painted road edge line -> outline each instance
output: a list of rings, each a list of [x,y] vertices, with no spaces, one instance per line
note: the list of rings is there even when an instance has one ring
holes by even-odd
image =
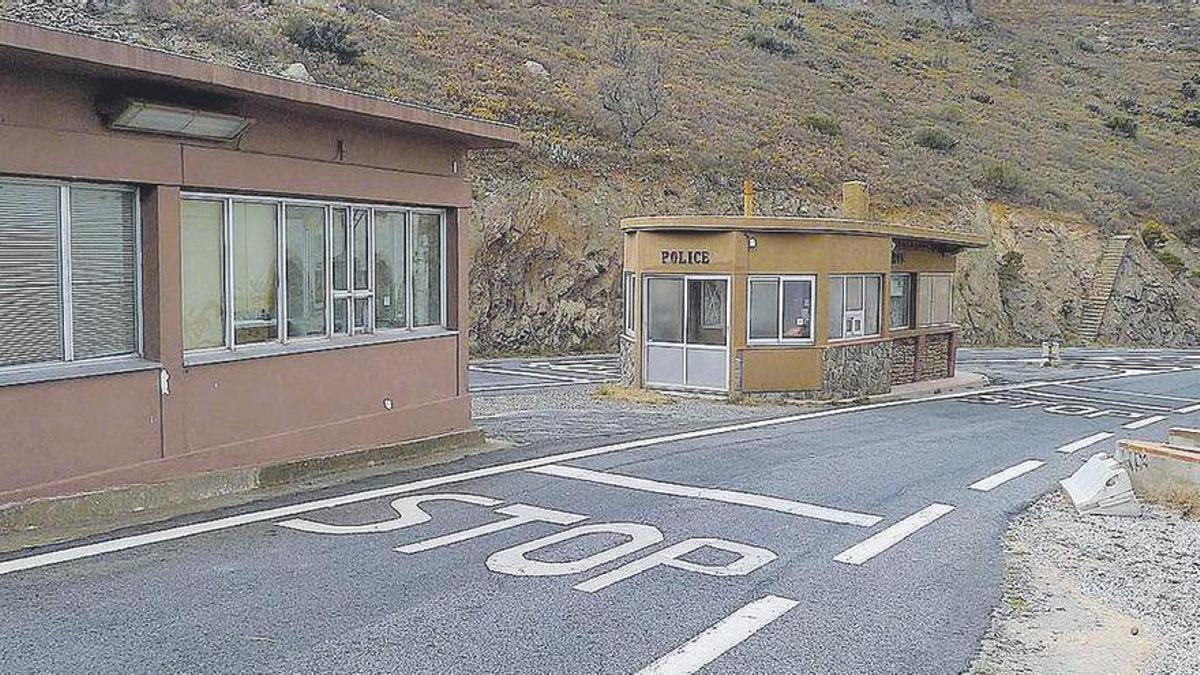
[[[1187,414],[1196,412],[1200,412],[1200,404],[1196,404],[1175,410],[1174,412],[1180,414]]]
[[[769,595],[744,606],[639,671],[637,675],[687,675],[695,673],[781,616],[798,605],[798,601],[773,595]]]
[[[946,504],[934,503],[915,513],[835,556],[834,561],[855,565],[861,565],[943,516],[953,511],[955,507]]]
[[[971,484],[968,489],[984,492],[989,491],[1007,482],[1039,468],[1046,463],[1040,460],[1028,460],[988,476]]]
[[[752,507],[831,522],[868,527],[873,527],[884,519],[880,516],[848,511],[797,501],[724,489],[699,487],[659,481],[562,465],[547,465],[527,470],[538,474],[578,480],[652,493],[701,499],[705,500]]]
[[[1156,415],[1134,421],[1123,425],[1122,428],[1128,430],[1135,430],[1152,425],[1166,419],[1166,416],[1162,415]]]
[[[1056,452],[1066,454],[1070,454],[1108,439],[1116,434],[1109,432],[1100,432],[1059,447]]]
[[[69,547],[49,552],[0,561],[0,576],[11,573],[231,528],[263,521],[277,520],[315,511],[423,490],[523,470],[529,468],[673,442],[853,413],[935,401],[950,400],[986,393],[1029,389],[1050,384],[1041,380],[1017,384],[874,403],[781,417],[769,418],[630,441],[504,464],[344,495],[226,517],[88,544]],[[1067,381],[1072,383],[1117,379],[1124,376],[1115,374],[1086,377]]]
[[[590,382],[591,380],[554,374],[531,371],[524,371],[500,368],[469,366],[470,371],[511,376],[571,383],[579,383]]]

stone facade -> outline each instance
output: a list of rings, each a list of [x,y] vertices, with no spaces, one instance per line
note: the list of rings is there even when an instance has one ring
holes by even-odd
[[[629,387],[640,387],[640,363],[639,352],[635,340],[623,335],[618,338],[619,348],[619,358],[622,386]]]
[[[819,396],[823,398],[848,398],[884,394],[890,391],[891,384],[892,341],[885,340],[866,343],[831,346],[823,350],[823,386]]]
[[[951,333],[925,336],[925,344],[917,374],[920,381],[946,378],[952,375],[949,371],[950,357]]]
[[[891,382],[893,386],[907,384],[913,382],[916,368],[917,350],[917,338],[900,338],[893,340],[891,368]]]

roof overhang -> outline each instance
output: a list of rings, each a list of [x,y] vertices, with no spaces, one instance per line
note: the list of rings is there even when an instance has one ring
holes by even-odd
[[[707,232],[741,231],[761,233],[772,232],[803,234],[823,234],[883,237],[903,242],[909,242],[953,250],[986,247],[990,239],[984,235],[923,228],[877,221],[868,221],[828,218],[717,216],[657,216],[626,218],[621,221],[621,229],[626,232],[647,231],[672,232]]]
[[[523,141],[518,127],[425,107],[212,63],[181,55],[14,21],[0,19],[0,63],[44,68],[61,72],[129,82],[135,85],[160,85],[174,89],[223,97],[281,103],[319,115],[383,123],[406,131],[430,134],[475,149],[510,147]]]

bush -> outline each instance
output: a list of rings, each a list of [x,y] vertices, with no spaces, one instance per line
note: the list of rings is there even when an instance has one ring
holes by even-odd
[[[1025,188],[1025,180],[1023,175],[1005,163],[999,162],[990,162],[985,165],[982,174],[983,184],[993,193],[1005,195],[1014,195],[1023,192]]]
[[[1175,275],[1179,275],[1185,270],[1185,264],[1179,256],[1164,249],[1155,251],[1156,258]]]
[[[969,97],[973,100],[981,104],[990,105],[994,103],[994,98],[986,92],[976,91],[970,94]]]
[[[1013,280],[1019,278],[1020,274],[1023,269],[1023,254],[1018,251],[1008,251],[1001,257],[999,269],[998,273],[1002,279]]]
[[[1144,244],[1151,250],[1157,251],[1163,248],[1167,242],[1167,237],[1165,229],[1161,223],[1155,221],[1151,221],[1142,226],[1141,232],[1141,237]]]
[[[783,19],[776,24],[776,28],[789,34],[799,39],[803,39],[808,37],[808,33],[807,28],[799,17],[795,16],[790,16]]]
[[[835,119],[826,115],[814,114],[803,116],[800,122],[800,125],[828,137],[834,137],[840,135],[840,123]]]
[[[1105,124],[1106,127],[1118,134],[1130,138],[1136,138],[1138,129],[1138,124],[1136,119],[1131,116],[1122,114],[1116,114],[1109,117]]]
[[[1184,125],[1192,127],[1200,128],[1200,108],[1195,108],[1186,110],[1180,115],[1180,120]]]
[[[334,19],[304,15],[297,15],[288,18],[283,29],[285,36],[300,48],[310,52],[331,54],[344,64],[352,63],[364,54],[364,50],[351,35],[351,27],[344,22]]]
[[[743,41],[758,49],[769,53],[786,57],[791,57],[797,53],[797,47],[790,41],[782,38],[769,29],[757,28],[750,28],[743,34]]]
[[[936,127],[924,127],[918,129],[914,137],[914,142],[920,146],[932,150],[942,152],[950,152],[957,144],[957,140],[946,131]]]

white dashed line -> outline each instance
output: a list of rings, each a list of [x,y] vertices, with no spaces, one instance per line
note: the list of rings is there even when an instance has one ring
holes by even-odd
[[[637,675],[687,675],[696,672],[748,638],[799,604],[797,601],[773,595],[769,595],[744,606],[640,671]]]
[[[969,488],[976,491],[987,492],[1007,482],[1043,466],[1045,462],[1038,460],[1028,460],[1011,467],[1010,467],[980,480],[970,485]]]
[[[1100,432],[1087,437],[1062,446],[1055,450],[1060,453],[1070,454],[1110,438],[1114,436],[1114,433],[1106,432]]]
[[[867,527],[871,527],[882,521],[882,517],[873,515],[846,511],[802,502],[729,490],[691,486],[639,478],[561,465],[551,465],[528,469],[533,473],[573,479],[653,493],[706,500],[753,507],[826,521]]]
[[[1187,414],[1196,412],[1200,411],[1200,403],[1195,405],[1189,406],[1173,411],[1179,414]]]
[[[1197,399],[1133,391],[1096,387],[1089,387],[1071,384],[1063,384],[1058,386],[1071,389],[1096,393],[1104,393],[1135,396],[1136,397],[1187,403],[1200,403]]]
[[[1133,430],[1149,426],[1166,419],[1166,416],[1162,415],[1155,415],[1131,422],[1123,425],[1122,429]]]
[[[483,367],[479,366],[469,366],[469,371],[520,377],[549,380],[558,382],[581,383],[586,383],[592,381],[580,378],[575,378],[554,374],[522,370]]]
[[[835,556],[834,561],[855,565],[861,565],[931,523],[954,510],[953,506],[935,503],[915,513]]]

